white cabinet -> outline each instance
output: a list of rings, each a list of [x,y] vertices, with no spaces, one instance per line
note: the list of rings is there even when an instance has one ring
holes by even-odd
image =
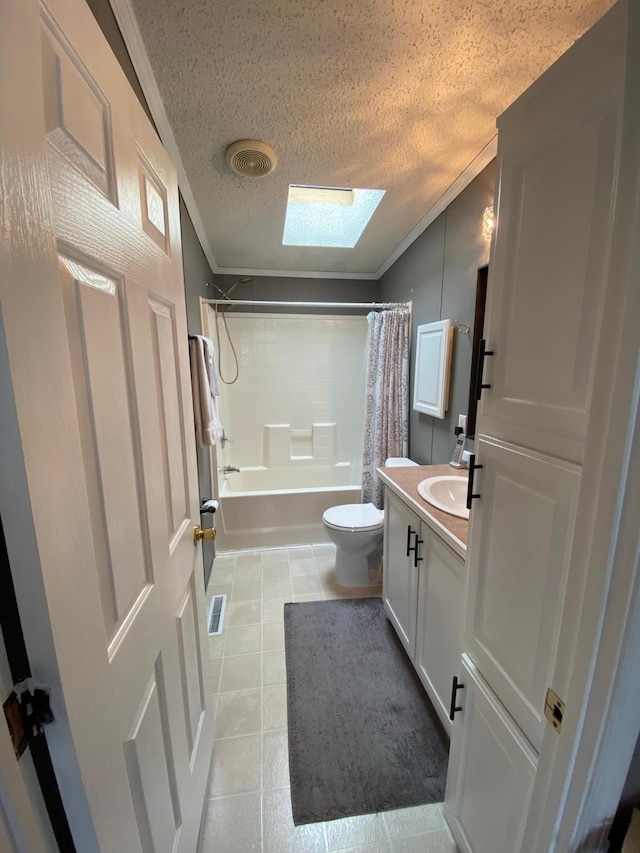
[[[453,676],[459,676],[466,589],[464,564],[461,558],[423,525],[422,536],[424,541],[423,562],[420,569],[416,647],[414,663],[419,676],[446,729],[450,730],[449,708]]]
[[[498,122],[497,227],[490,264],[485,332],[487,350],[476,434],[476,464],[469,535],[469,579],[463,648],[468,657],[452,735],[446,814],[460,849],[477,853],[547,853],[562,804],[561,793],[570,766],[571,744],[579,729],[580,700],[567,709],[560,734],[546,724],[543,714],[547,687],[564,699],[575,675],[581,611],[598,605],[588,599],[591,556],[587,542],[596,523],[597,492],[594,488],[606,463],[603,436],[616,364],[612,355],[627,282],[619,273],[611,246],[624,244],[629,227],[626,217],[614,215],[617,194],[637,170],[637,146],[632,166],[625,158],[624,84],[628,45],[637,37],[639,20],[628,14],[634,4],[620,3],[508,109]],[[580,666],[587,671],[590,645],[580,657]],[[564,769],[555,771],[561,753]]]
[[[463,710],[456,715],[456,738],[452,740],[444,813],[462,853],[512,853],[521,849],[523,834],[537,766],[537,756],[467,657],[463,654],[461,688],[457,695]],[[495,801],[500,804],[499,810],[494,807]]]
[[[385,491],[385,518],[383,596],[386,611],[400,638],[446,730],[450,731],[449,702],[453,675],[459,675],[465,590],[464,562],[460,556],[452,551],[428,525],[387,487]]]
[[[420,530],[420,519],[398,498],[387,488],[385,492],[385,525],[383,551],[383,599],[386,612],[407,652],[412,660],[415,652],[417,612],[418,566],[415,549]]]

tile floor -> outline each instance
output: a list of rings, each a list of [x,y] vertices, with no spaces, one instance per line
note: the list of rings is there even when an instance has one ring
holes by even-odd
[[[222,636],[209,638],[209,654],[215,690],[216,722],[213,756],[199,853],[315,853],[319,851],[349,851],[361,853],[453,853],[457,851],[444,821],[439,804],[294,827],[291,814],[288,772],[285,661],[284,653],[283,606],[285,602],[362,596],[363,590],[345,590],[332,581],[336,546],[325,544],[224,554],[215,559],[207,594],[227,593],[227,603]],[[363,593],[380,594],[380,587]]]

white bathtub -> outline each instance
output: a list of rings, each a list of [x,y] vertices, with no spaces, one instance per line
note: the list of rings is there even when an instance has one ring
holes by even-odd
[[[322,514],[328,508],[339,504],[360,503],[361,487],[348,482],[354,477],[352,466],[347,464],[327,467],[299,467],[282,469],[248,468],[227,475],[221,480],[219,492],[220,508],[216,516],[217,552],[250,548],[280,547],[327,540],[322,523]],[[304,485],[310,482],[315,484],[311,487]]]

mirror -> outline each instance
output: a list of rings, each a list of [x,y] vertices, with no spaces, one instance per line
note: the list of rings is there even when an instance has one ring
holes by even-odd
[[[477,393],[479,362],[479,348],[483,333],[489,265],[478,268],[477,278],[475,312],[474,317],[474,329],[472,349],[472,358],[469,389],[469,399],[467,413],[467,437],[475,438],[477,406]]]

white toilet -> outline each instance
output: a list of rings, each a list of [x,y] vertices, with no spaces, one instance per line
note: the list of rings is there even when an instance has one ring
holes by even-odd
[[[384,518],[384,511],[378,509],[371,503],[341,505],[329,508],[323,513],[323,524],[328,537],[336,546],[336,581],[339,585],[354,588],[375,586],[379,581],[369,578],[369,558],[380,548],[383,536]],[[418,464],[407,458],[400,457],[386,459],[385,467],[403,467],[414,466]]]

